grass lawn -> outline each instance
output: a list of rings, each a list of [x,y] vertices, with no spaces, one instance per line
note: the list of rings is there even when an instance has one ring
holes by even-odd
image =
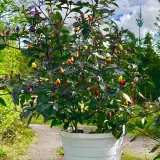
[[[152,160],[152,158],[149,158],[139,155],[136,154],[136,155],[129,151],[125,150],[123,150],[122,156],[121,160]]]
[[[12,144],[5,145],[1,148],[0,149],[0,160],[18,160],[21,156],[25,155],[27,147],[28,149],[30,145],[30,144],[34,139],[34,133],[31,129],[27,128],[24,128],[23,133],[23,135],[21,135],[21,139],[18,141]]]

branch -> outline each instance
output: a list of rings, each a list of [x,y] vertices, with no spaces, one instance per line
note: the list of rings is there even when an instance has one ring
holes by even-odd
[[[12,46],[11,46],[7,44],[5,44],[6,46],[14,49],[21,50],[19,48]]]
[[[34,4],[35,5],[39,8],[41,12],[45,17],[46,18],[48,19],[50,26],[52,26],[52,24],[49,17],[45,14],[39,5],[38,5],[33,1],[32,1]],[[58,45],[60,45],[60,41],[58,35],[59,34],[56,34],[56,38],[57,38]],[[62,56],[63,52],[61,48],[60,49],[61,54]]]
[[[10,13],[11,14],[8,13],[3,15],[1,13],[0,19],[6,16],[8,16],[12,14]]]
[[[131,119],[140,117],[145,116],[149,116],[149,113],[146,114],[138,115],[137,116],[128,118],[128,120]],[[154,114],[155,113],[160,112],[159,110],[157,110],[153,112],[150,112],[150,114]]]
[[[134,129],[137,131],[146,136],[159,143],[160,143],[160,141],[152,137],[145,133],[144,133],[141,131],[137,129]]]
[[[12,93],[3,93],[5,94],[0,94],[0,96],[10,95]]]

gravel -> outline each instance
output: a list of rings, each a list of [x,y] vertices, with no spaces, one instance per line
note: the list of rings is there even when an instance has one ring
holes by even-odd
[[[142,137],[142,136],[137,137],[137,139],[132,142],[129,141],[134,137],[132,137],[129,135],[127,135],[124,140],[124,149],[125,151],[129,151],[130,154],[130,152],[134,155],[139,155],[144,157],[148,157],[146,158],[152,160],[154,159],[152,158],[156,156],[156,153],[158,153],[158,149],[157,152],[151,153],[149,153],[153,147],[157,144],[159,143],[155,141],[148,137],[144,137],[146,136]]]

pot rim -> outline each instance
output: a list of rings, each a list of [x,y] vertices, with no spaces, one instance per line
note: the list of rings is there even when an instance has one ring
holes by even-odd
[[[112,133],[99,133],[93,134],[79,133],[74,133],[63,131],[61,131],[61,136],[64,137],[70,138],[81,139],[102,139],[111,138],[114,139],[112,138],[116,139],[113,135]]]

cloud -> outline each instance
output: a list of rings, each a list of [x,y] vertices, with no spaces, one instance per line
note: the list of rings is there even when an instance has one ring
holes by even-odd
[[[141,2],[142,6],[142,11],[144,22],[144,23],[141,29],[141,35],[144,36],[146,32],[150,31],[151,33],[156,34],[157,30],[156,26],[154,24],[156,21],[156,17],[160,8],[160,2],[157,1],[159,0],[117,0],[117,2],[119,5],[119,9],[117,9],[116,14],[118,16],[113,17],[113,19],[117,22],[120,27],[125,27],[123,28],[128,29],[135,33],[137,36],[138,34],[138,28],[136,23],[135,16],[136,15],[139,13],[140,8],[139,6]]]
[[[119,26],[130,30],[136,34],[137,36],[138,34],[138,28],[136,22],[135,17],[139,12],[140,6],[139,8],[140,2],[142,5],[142,10],[144,22],[143,26],[141,30],[141,35],[143,35],[148,31],[152,32],[154,35],[157,32],[156,27],[154,24],[156,21],[156,16],[158,15],[158,11],[160,8],[160,2],[157,1],[159,0],[116,0],[116,2],[119,6],[120,7],[116,9],[115,14],[112,18],[116,21]],[[73,23],[73,19],[67,19],[68,24],[72,24]],[[62,14],[64,17],[65,11],[63,9]],[[71,16],[74,17],[75,13],[74,15],[73,12]],[[32,0],[36,2],[38,0]],[[87,1],[92,1],[90,0],[84,0]]]

